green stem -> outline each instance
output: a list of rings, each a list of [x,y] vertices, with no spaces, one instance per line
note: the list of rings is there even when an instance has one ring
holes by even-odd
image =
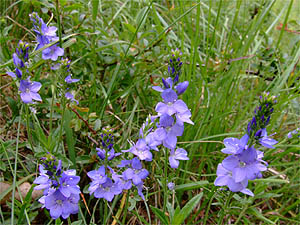
[[[59,45],[62,49],[62,36],[61,23],[60,19],[59,6],[59,0],[56,0],[56,11],[57,15],[58,27],[59,43]]]
[[[107,221],[108,211],[107,213],[108,209],[107,211],[108,208],[106,203],[105,205],[106,202],[107,203],[107,200],[104,200],[104,210],[103,224],[105,224],[106,219]]]
[[[16,180],[17,167],[18,151],[19,143],[20,127],[21,119],[23,111],[23,105],[22,103],[20,114],[19,123],[18,121],[17,135],[16,146],[15,157],[14,172],[12,192],[12,200],[11,217],[11,224],[14,224],[14,204],[15,198]]]
[[[61,125],[60,127],[59,138],[60,138],[62,142],[62,146],[63,144],[63,141],[62,132],[64,124],[64,118],[66,106],[66,102],[64,96],[65,93],[62,93],[62,108],[63,106],[62,111]],[[64,147],[63,145],[62,147],[63,151],[64,149]],[[65,155],[65,151],[64,151],[64,155]]]
[[[222,223],[224,216],[225,212],[227,212],[228,206],[231,199],[233,195],[233,194],[231,191],[227,198],[225,205],[225,206],[219,219],[218,224],[219,225]]]
[[[26,116],[26,126],[27,130],[28,138],[30,145],[30,146],[32,150],[33,151],[34,151],[32,138],[31,133],[30,125],[29,116],[29,111],[28,107],[29,109],[28,105],[25,106]]]
[[[166,148],[163,150],[165,150],[164,153],[165,153],[164,168],[164,198],[163,211],[164,215],[166,211],[167,199],[168,194],[167,191],[167,178],[168,164],[167,166],[168,158],[168,152]]]
[[[51,136],[52,131],[53,123],[52,125],[53,121],[53,116],[54,104],[55,92],[55,88],[56,87],[52,86],[52,97],[51,102],[50,117],[50,130],[49,132]]]
[[[240,213],[238,218],[235,222],[234,225],[237,225],[244,214],[248,208],[248,204],[246,204],[243,208],[242,212]]]

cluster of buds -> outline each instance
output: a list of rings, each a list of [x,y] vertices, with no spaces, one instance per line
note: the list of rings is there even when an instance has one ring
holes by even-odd
[[[7,74],[13,78],[17,78],[21,79],[28,60],[28,58],[29,44],[25,42],[21,41],[20,41],[17,48],[16,49],[16,53],[13,54],[13,62],[16,68],[15,69],[15,73],[13,72],[7,72]]]
[[[274,109],[273,107],[276,102],[276,97],[274,96],[270,96],[269,93],[263,93],[259,100],[259,107],[256,108],[254,112],[255,114],[251,121],[248,123],[247,132],[250,138],[255,137],[253,138],[258,139],[262,136],[262,132],[266,127],[269,123],[272,112],[273,114]]]
[[[108,128],[103,128],[103,133],[99,136],[101,136],[101,143],[102,147],[100,148],[96,148],[97,152],[97,154],[101,160],[105,160],[107,158],[109,161],[113,159],[117,156],[121,155],[121,153],[115,153],[115,151],[113,147],[114,141],[114,139],[113,130]]]
[[[181,73],[182,62],[181,61],[182,52],[178,49],[174,50],[172,50],[171,53],[172,53],[171,57],[169,61],[168,72],[171,78],[173,78],[173,82],[175,85],[179,81],[179,77]]]

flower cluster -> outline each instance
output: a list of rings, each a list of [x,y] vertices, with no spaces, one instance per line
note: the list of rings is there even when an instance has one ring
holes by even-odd
[[[57,161],[54,156],[48,155],[46,156],[48,157],[42,158],[42,164],[39,166],[40,176],[35,179],[34,183],[39,185],[34,188],[36,190],[44,190],[44,195],[38,200],[43,206],[41,207],[48,209],[52,218],[55,219],[59,218],[61,216],[65,219],[71,215],[69,214],[76,214],[78,211],[78,205],[80,190],[79,186],[77,185],[81,177],[76,176],[76,170],[70,170],[62,171],[61,160]]]
[[[224,143],[225,147],[221,151],[226,154],[230,154],[218,165],[217,172],[217,177],[214,183],[217,186],[227,186],[231,192],[241,192],[251,196],[255,196],[247,187],[249,180],[252,180],[263,177],[261,172],[267,170],[267,163],[262,160],[264,153],[254,148],[254,144],[257,143],[268,148],[273,148],[277,141],[270,138],[267,134],[266,127],[269,122],[273,109],[273,104],[275,104],[275,100],[273,97],[269,97],[269,93],[264,93],[260,100],[260,106],[255,111],[255,115],[248,126],[247,132],[241,139],[233,138],[228,138],[224,139]]]
[[[169,161],[171,167],[176,169],[179,165],[179,160],[188,160],[187,153],[184,149],[180,148],[176,149],[177,137],[182,135],[184,130],[184,123],[194,124],[190,119],[191,113],[184,101],[179,99],[178,96],[184,93],[188,86],[188,81],[178,83],[182,63],[177,55],[182,54],[177,50],[172,52],[172,57],[177,57],[177,64],[170,60],[170,64],[174,76],[166,79],[162,79],[163,87],[156,86],[152,88],[161,93],[163,101],[158,103],[155,109],[158,114],[155,116],[149,116],[141,128],[139,134],[139,138],[136,143],[132,143],[132,147],[127,150],[122,150],[122,152],[129,152],[136,156],[132,159],[123,159],[115,170],[109,165],[115,157],[121,155],[121,153],[115,153],[113,146],[113,136],[108,130],[104,130],[104,134],[101,135],[101,148],[96,148],[98,156],[102,160],[103,164],[99,169],[87,172],[92,181],[89,188],[89,192],[97,198],[104,198],[109,201],[124,190],[130,189],[135,185],[139,194],[144,200],[143,189],[144,181],[150,173],[142,167],[142,161],[152,161],[153,156],[151,150],[159,151],[158,147],[162,145],[170,150]]]
[[[131,148],[127,150],[123,150],[123,152],[130,152],[136,157],[130,161],[126,160],[122,162],[123,168],[131,164],[131,168],[127,168],[123,173],[123,179],[126,181],[132,179],[132,183],[137,186],[139,194],[144,198],[142,195],[142,179],[146,178],[148,174],[147,170],[143,169],[140,160],[145,161],[152,161],[153,155],[150,150],[159,151],[159,146],[163,146],[166,148],[165,152],[169,157],[169,163],[172,168],[178,168],[180,160],[188,160],[187,153],[183,148],[176,148],[177,142],[177,137],[182,136],[184,129],[184,123],[194,124],[190,119],[191,113],[184,101],[178,98],[178,96],[184,93],[190,83],[186,81],[179,83],[179,76],[181,73],[181,68],[182,64],[179,55],[183,54],[178,49],[172,52],[172,58],[170,59],[169,70],[170,77],[166,79],[162,78],[163,87],[155,86],[152,88],[161,93],[163,101],[158,103],[155,108],[157,115],[155,116],[149,116],[141,128],[139,134],[139,138],[136,143],[133,143]],[[166,152],[168,148],[171,152]]]
[[[33,104],[35,102],[32,100],[38,101],[42,101],[41,96],[37,93],[40,89],[42,85],[38,82],[32,81],[30,81],[30,77],[29,75],[26,79],[26,71],[28,74],[27,66],[28,68],[28,66],[29,44],[22,41],[20,41],[18,45],[18,48],[16,48],[16,53],[13,54],[13,62],[15,66],[15,72],[7,72],[7,74],[13,78],[17,78],[20,82],[19,90],[21,99],[25,104],[29,104],[29,103]]]
[[[34,13],[30,14],[30,18],[33,23],[33,29],[37,36],[37,40],[38,44],[37,49],[39,49],[52,42],[54,42],[58,41],[58,37],[56,35],[57,28],[53,26],[47,26],[44,22],[42,18],[40,18],[36,12],[32,12]],[[64,54],[64,49],[59,47],[57,44],[53,44],[53,45],[47,48],[42,51],[42,58],[45,60],[52,59],[50,60],[55,61],[57,60],[59,56],[63,56]]]
[[[169,61],[168,72],[170,76],[171,77],[173,78],[175,83],[177,83],[179,79],[180,73],[181,75],[181,71],[182,63],[180,57],[182,56],[182,52],[180,52],[178,48],[176,50],[172,50],[172,54],[170,59]]]
[[[63,86],[62,90],[66,91],[64,93],[65,98],[72,102],[76,102],[76,104],[79,104],[78,100],[75,99],[73,94],[72,93],[69,89],[72,84],[80,81],[80,79],[74,79],[72,78],[72,74],[70,69],[70,65],[71,61],[67,58],[62,58],[60,62],[61,63],[58,63],[54,69],[62,67],[61,68],[62,71],[64,71],[60,74],[65,74],[66,71],[67,75],[64,79],[65,83]]]
[[[87,173],[92,181],[90,185],[88,190],[90,194],[94,194],[94,197],[99,198],[103,198],[108,201],[112,201],[115,196],[121,194],[123,190],[127,190],[131,189],[134,184],[137,187],[138,193],[144,200],[144,196],[142,192],[143,186],[143,181],[149,174],[147,170],[142,168],[142,164],[138,158],[134,158],[131,160],[121,160],[121,163],[113,170],[114,163],[112,162],[114,158],[121,155],[123,153],[116,153],[113,147],[114,141],[114,137],[111,129],[103,129],[103,134],[101,134],[101,148],[96,148],[97,154],[103,164],[96,170],[91,171]]]
[[[251,121],[248,123],[247,132],[250,138],[254,138],[255,140],[259,142],[263,145],[268,148],[273,148],[269,146],[271,146],[277,143],[271,141],[269,144],[269,142],[268,135],[267,137],[266,127],[269,123],[271,114],[273,113],[274,109],[273,107],[276,102],[276,97],[274,96],[269,97],[269,93],[264,93],[261,97],[260,95],[259,103],[259,107],[256,108],[254,112],[255,114]]]
[[[18,47],[13,55],[13,62],[15,66],[14,72],[8,70],[7,74],[13,78],[16,78],[20,80],[20,84],[19,88],[21,100],[26,104],[33,104],[37,101],[42,101],[41,97],[38,92],[42,86],[40,82],[32,81],[30,79],[31,77],[27,75],[28,73],[27,69],[29,65],[28,61],[29,57],[29,44],[22,41],[19,41]],[[37,36],[37,43],[38,41],[37,49],[41,48],[46,45],[58,40],[56,33],[57,28],[53,26],[48,26],[44,23],[43,19],[40,18],[37,13],[33,12],[33,13],[29,15],[33,23],[33,29]],[[42,58],[45,60],[50,59],[54,61],[58,60],[58,56],[62,56],[64,53],[64,49],[60,48],[55,44],[47,48],[42,51]],[[67,92],[65,97],[72,101],[76,101],[71,93]],[[70,78],[68,81],[77,82]]]
[[[23,72],[22,71],[26,69],[29,53],[29,44],[22,41],[19,41],[18,46],[18,48],[16,48],[16,53],[13,53],[13,62],[15,66],[15,73],[13,72],[7,72],[7,74],[13,78],[17,78],[21,79],[22,77]]]

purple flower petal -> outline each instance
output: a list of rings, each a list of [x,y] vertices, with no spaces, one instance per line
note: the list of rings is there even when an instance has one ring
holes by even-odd
[[[175,88],[177,91],[178,95],[179,95],[183,94],[186,90],[189,84],[189,82],[188,81],[184,81],[184,82],[178,84]]]
[[[12,72],[6,72],[10,77],[15,78],[16,78],[16,74]]]

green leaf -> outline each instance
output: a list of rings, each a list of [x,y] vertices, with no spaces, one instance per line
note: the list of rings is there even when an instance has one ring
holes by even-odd
[[[199,181],[197,182],[189,183],[176,186],[175,189],[177,191],[183,191],[197,189],[204,186],[205,185],[209,184],[209,182],[207,181]]]
[[[32,199],[31,198],[31,197],[35,184],[33,184],[27,193],[24,200],[20,210],[19,216],[17,224],[24,224],[23,220],[25,212],[24,214],[26,207],[27,209],[30,204]]]
[[[151,206],[150,207],[151,209],[154,214],[161,220],[162,224],[169,224],[169,221],[167,216],[159,209],[155,207]]]
[[[95,22],[97,16],[98,10],[98,8],[100,0],[92,0],[92,8],[93,6],[92,11],[92,18]]]
[[[136,28],[132,26],[132,25],[128,23],[124,23],[124,24],[128,29],[130,31],[133,33],[135,33],[136,32]]]
[[[71,160],[73,163],[74,169],[76,166],[76,160],[75,156],[76,156],[74,145],[75,147],[75,140],[74,142],[73,132],[71,128],[70,127],[71,115],[69,110],[67,110],[65,111],[64,120],[65,118],[64,128],[66,135],[66,141],[67,143],[69,156]]]
[[[83,221],[81,220],[77,220],[79,221],[75,221],[70,224],[72,225],[79,225],[83,224]]]
[[[13,26],[13,24],[11,24],[11,25],[4,28],[3,31],[3,36],[7,36],[9,31],[10,31]]]
[[[249,208],[249,209],[254,215],[260,219],[264,220],[267,224],[276,224],[276,223],[270,220],[265,217],[255,208]]]
[[[174,217],[171,223],[176,225],[177,224],[179,225],[183,223],[186,218],[190,215],[193,209],[197,206],[203,195],[203,192],[201,192],[201,193],[193,197],[182,209],[178,214],[178,210],[176,209]]]
[[[147,15],[144,14],[148,14],[149,10],[148,11],[148,7],[145,7],[141,9],[138,13],[136,17],[136,24],[140,24],[141,23],[140,27],[141,25],[141,28],[144,24],[146,20]]]

